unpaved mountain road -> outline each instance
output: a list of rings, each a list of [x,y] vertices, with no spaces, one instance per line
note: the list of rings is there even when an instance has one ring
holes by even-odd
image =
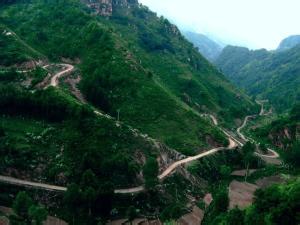
[[[242,125],[238,128],[237,129],[237,133],[243,141],[247,142],[250,140],[244,136],[241,132],[242,129],[246,126],[248,121],[250,118],[254,118],[256,116],[254,115],[249,115],[251,116],[246,116],[244,120]]]
[[[50,86],[57,87],[59,83],[59,79],[63,76],[69,74],[67,73],[71,73],[74,69],[74,66],[69,64],[57,64],[63,67],[65,69],[61,71],[54,75],[51,79]]]
[[[258,115],[249,115],[251,116],[246,116],[244,120],[242,125],[237,129],[237,133],[243,141],[247,142],[250,141],[257,145],[257,143],[253,140],[249,138],[248,138],[244,135],[241,132],[242,129],[245,128],[249,120],[250,119],[254,118]],[[257,152],[255,152],[255,156],[256,155],[263,158],[277,159],[280,158],[280,155],[275,151],[269,148],[268,147],[268,151],[272,153],[272,155],[267,155],[261,154]],[[265,100],[262,100],[260,101],[256,101],[261,107],[261,109],[259,115],[260,116],[264,116],[269,115],[269,113],[265,113],[264,108],[264,103],[269,101]],[[240,145],[243,146],[244,144]]]
[[[212,149],[203,153],[199,154],[195,156],[189,157],[185,159],[178,161],[169,166],[162,174],[157,177],[161,180],[163,179],[172,173],[175,169],[183,164],[187,164],[188,163],[199,159],[216,153],[217,152],[225,149],[233,149],[238,146],[237,145],[232,139],[229,139],[230,144],[229,145],[227,148],[225,147],[221,147]]]
[[[67,188],[65,187],[58,186],[54,185],[51,185],[43,183],[33,182],[23,180],[10,177],[6,176],[1,176],[0,174],[0,180],[1,182],[10,184],[18,186],[29,187],[37,189],[40,189],[50,191],[56,191],[63,192],[67,190]]]
[[[185,158],[185,159],[175,162],[168,167],[162,174],[158,176],[159,180],[162,180],[171,174],[177,168],[182,165],[216,153],[222,150],[229,149],[233,149],[239,146],[243,146],[243,144],[237,140],[231,135],[226,131],[224,129],[220,128],[223,133],[228,137],[229,143],[229,147],[222,147],[214,148],[205,152],[199,154],[195,156]],[[67,190],[67,188],[58,186],[41,183],[32,182],[5,176],[0,176],[0,181],[5,183],[9,183],[9,184],[28,187],[46,190],[51,191],[59,191],[63,192]],[[49,86],[57,87],[59,83],[59,79],[63,76],[69,74],[74,70],[74,66],[69,64],[55,64],[63,67],[63,70],[55,74],[51,79]],[[143,185],[138,187],[123,189],[118,189],[114,191],[117,194],[132,194],[144,191],[145,189]],[[247,123],[249,118],[254,116],[247,116],[244,121],[241,127],[238,128],[237,132],[240,137],[245,141],[249,140],[241,133],[241,129],[245,127]],[[213,115],[207,114],[212,120],[214,125],[218,127],[218,121]],[[113,119],[108,115],[106,115],[96,110],[95,109],[94,113],[100,116],[104,116]],[[46,69],[49,65],[47,65],[42,68]],[[271,151],[277,154],[276,158],[278,154],[272,150]]]
[[[174,170],[180,166],[207,156],[214,154],[219,151],[226,149],[233,149],[238,146],[237,145],[233,140],[229,139],[230,143],[228,147],[227,148],[223,147],[215,148],[205,152],[176,162],[170,165],[162,174],[158,176],[159,180],[162,180],[171,174]],[[0,182],[11,184],[13,185],[26,187],[51,191],[65,192],[68,189],[65,187],[58,186],[42,183],[32,182],[28,181],[0,175]],[[138,186],[138,187],[123,189],[116,189],[113,193],[120,194],[132,194],[141,192],[145,190],[144,186]]]

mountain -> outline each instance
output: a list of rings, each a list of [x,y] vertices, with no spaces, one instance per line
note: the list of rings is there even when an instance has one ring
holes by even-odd
[[[234,135],[234,131],[245,116],[257,113],[257,105],[246,95],[230,83],[220,71],[206,60],[182,35],[176,26],[133,0],[59,1],[35,1],[8,1],[0,6],[0,52],[1,58],[0,67],[0,155],[1,205],[13,206],[14,214],[10,217],[10,221],[35,221],[39,216],[42,206],[32,208],[23,187],[14,186],[15,178],[21,179],[18,184],[28,186],[27,180],[33,182],[39,191],[25,190],[36,202],[44,204],[51,215],[56,215],[71,224],[102,224],[111,219],[142,217],[171,221],[177,219],[193,210],[195,199],[200,197],[198,210],[205,194],[225,181],[231,169],[242,169],[244,163],[242,154],[235,150],[235,143],[230,140],[230,152],[226,147],[229,143],[227,135]],[[185,163],[214,153],[209,159],[204,158],[193,166]],[[219,120],[219,127],[212,123],[213,115]],[[254,168],[264,165],[253,159]],[[20,212],[18,205],[27,205],[25,209]],[[230,128],[229,134],[225,135],[225,128]],[[48,184],[59,185],[54,187]]]
[[[300,35],[292,35],[294,36],[290,36],[283,40],[281,42],[277,49],[277,51],[284,51],[292,48],[295,47],[295,46],[300,44]]]
[[[252,131],[256,137],[261,139],[264,143],[271,143],[272,145],[284,150],[288,154],[293,145],[296,145],[297,142],[299,142],[300,130],[300,104],[295,104],[292,108],[287,114],[275,119],[271,123],[260,126],[256,126]]]
[[[295,47],[285,51],[273,52],[269,52],[264,49],[252,51],[246,48],[230,46],[227,46],[222,52],[216,62],[216,64],[220,69],[233,83],[246,90],[248,94],[262,98],[268,98],[278,111],[283,111],[288,110],[300,100],[300,69],[299,65],[300,53],[300,46],[295,46]]]
[[[212,62],[217,59],[220,54],[221,54],[222,48],[219,44],[210,39],[206,36],[202,34],[192,32],[188,31],[184,31],[183,34],[190,42],[194,44],[194,46],[198,48],[200,53],[206,58],[210,61]]]
[[[205,135],[212,136],[213,130],[198,114],[205,112],[216,112],[224,122],[231,122],[233,118],[242,117],[252,107],[250,101],[227,81],[223,75],[213,66],[206,61],[182,36],[176,26],[170,23],[165,19],[159,18],[146,8],[130,1],[105,1],[105,8],[102,0],[87,6],[77,3],[67,3],[63,5],[51,4],[47,8],[41,3],[27,5],[27,9],[18,4],[11,7],[2,14],[2,19],[6,25],[22,38],[27,44],[32,46],[52,61],[59,61],[63,58],[78,61],[82,76],[80,87],[90,103],[114,117],[119,112],[121,120],[175,148],[190,154],[196,150],[207,145]],[[26,21],[33,12],[38,19],[32,19],[20,26],[17,22]],[[205,126],[207,133],[199,138],[199,133]],[[105,11],[97,11],[102,5]],[[37,7],[42,8],[36,12]],[[101,16],[93,16],[95,13]]]

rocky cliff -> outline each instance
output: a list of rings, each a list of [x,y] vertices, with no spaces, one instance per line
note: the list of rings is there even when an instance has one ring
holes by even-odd
[[[138,5],[138,0],[82,0],[88,7],[92,9],[95,14],[103,16],[110,16],[112,15],[115,8],[118,7],[128,8],[135,5]]]

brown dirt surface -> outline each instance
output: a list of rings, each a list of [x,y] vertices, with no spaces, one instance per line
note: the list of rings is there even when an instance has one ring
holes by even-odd
[[[262,178],[256,181],[256,184],[258,187],[263,189],[271,186],[275,184],[280,184],[285,182],[284,178],[282,176],[278,175],[274,176],[273,176]]]
[[[237,206],[238,208],[243,209],[252,204],[253,201],[254,193],[258,187],[256,185],[245,182],[232,181],[229,186],[229,201],[230,199],[229,208],[231,209],[236,207]]]
[[[234,171],[230,174],[233,176],[238,176],[242,177],[246,176],[247,170],[238,170]],[[255,169],[250,169],[249,171],[249,175],[250,175],[256,171],[258,170]]]
[[[196,206],[195,205],[192,212],[185,215],[180,218],[177,222],[177,224],[182,225],[197,225],[201,224],[202,221],[204,217],[204,211],[199,208]]]

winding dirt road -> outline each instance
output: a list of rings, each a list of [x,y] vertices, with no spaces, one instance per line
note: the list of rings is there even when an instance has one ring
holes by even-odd
[[[252,115],[249,115],[251,116],[246,116],[244,120],[242,125],[237,129],[237,133],[243,141],[247,142],[250,140],[244,136],[241,132],[242,129],[246,126],[248,121],[250,118],[254,118],[256,116]],[[242,145],[243,147],[243,144]]]
[[[158,177],[159,180],[162,180],[171,174],[177,168],[182,165],[216,153],[222,150],[229,149],[233,149],[239,146],[243,146],[243,144],[236,139],[226,131],[224,129],[220,128],[223,133],[228,137],[229,143],[229,147],[222,147],[214,148],[205,152],[199,154],[195,156],[189,157],[186,158],[173,163],[161,174]],[[41,183],[32,182],[5,176],[0,176],[0,181],[5,183],[9,183],[9,184],[28,187],[46,190],[51,191],[56,191],[65,192],[68,188],[58,186]],[[63,67],[64,69],[53,76],[49,85],[54,87],[58,87],[60,77],[70,73],[74,70],[74,66],[69,64],[56,64]],[[119,194],[132,194],[141,192],[145,190],[144,186],[137,187],[124,189],[118,189],[113,192]],[[240,132],[246,125],[249,119],[255,116],[247,116],[244,121],[241,127],[240,126],[237,130],[238,135],[245,141],[249,140]],[[213,115],[207,114],[212,120],[214,125],[218,127],[218,121]],[[273,154],[273,156],[265,156],[258,153],[260,156],[276,158],[280,156],[273,150],[269,149]],[[100,112],[95,110],[95,114],[102,116],[107,116]],[[42,68],[46,69],[49,65],[47,65]],[[260,114],[263,113],[263,103],[262,106],[262,110]],[[107,115],[108,118],[112,118],[111,117]]]
[[[203,153],[199,154],[195,156],[189,157],[185,159],[178,161],[169,166],[162,174],[157,177],[161,180],[163,179],[172,173],[175,169],[183,164],[187,164],[188,163],[199,159],[216,153],[217,152],[225,149],[233,149],[238,146],[237,145],[232,139],[229,139],[230,144],[229,145],[227,148],[225,147],[221,147],[212,149]]]
[[[64,67],[66,68],[64,70],[59,72],[52,77],[51,79],[50,86],[56,87],[57,85],[58,87],[59,82],[59,78],[73,71],[74,70],[74,66],[69,64],[56,64]]]
[[[257,143],[253,140],[251,138],[251,140],[241,133],[241,130],[246,126],[249,119],[257,117],[255,116],[257,115],[253,115],[249,116],[246,116],[244,120],[242,125],[237,129],[237,133],[243,141],[247,142],[250,141],[256,144],[257,146]],[[253,153],[256,155],[260,157],[273,159],[277,159],[280,158],[280,155],[275,151],[269,148],[268,147],[268,151],[272,153],[272,155],[267,155],[261,154],[257,152]],[[255,101],[261,106],[261,109],[259,115],[260,116],[264,116],[269,114],[264,112],[264,102],[267,102],[267,100],[263,100],[259,101]],[[243,146],[244,144],[240,145]]]
[[[18,186],[34,188],[36,189],[40,189],[50,191],[54,191],[63,192],[67,190],[67,189],[68,188],[64,187],[53,185],[42,183],[32,182],[24,180],[14,178],[6,176],[1,176],[0,174],[0,180],[1,182],[10,184]]]

